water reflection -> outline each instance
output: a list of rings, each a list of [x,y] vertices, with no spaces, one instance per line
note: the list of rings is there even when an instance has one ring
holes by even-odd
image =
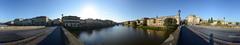
[[[127,26],[117,25],[116,26],[105,28],[89,31],[81,31],[79,34],[79,40],[85,43],[85,45],[160,45],[162,41],[163,42],[166,38],[167,36],[168,38],[168,33],[165,31],[148,30],[143,30],[130,27]]]

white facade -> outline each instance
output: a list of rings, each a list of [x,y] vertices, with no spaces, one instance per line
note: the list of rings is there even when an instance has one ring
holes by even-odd
[[[200,24],[201,19],[199,19],[201,18],[194,15],[191,15],[186,18],[187,20],[188,25],[193,25]]]

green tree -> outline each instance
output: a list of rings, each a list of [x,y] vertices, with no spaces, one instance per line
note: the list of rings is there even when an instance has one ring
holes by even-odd
[[[236,22],[236,25],[239,25],[240,23],[238,22]]]
[[[178,25],[177,24],[177,20],[173,18],[166,18],[164,21],[164,25],[168,33],[169,31],[170,33],[175,31],[177,29]]]
[[[230,24],[232,24],[232,22],[227,23]]]
[[[217,21],[217,25],[222,25],[221,21]]]
[[[209,19],[208,18],[208,23],[213,23],[214,21],[212,17]]]
[[[166,18],[164,21],[164,26],[173,26],[177,25],[177,20],[172,18]]]

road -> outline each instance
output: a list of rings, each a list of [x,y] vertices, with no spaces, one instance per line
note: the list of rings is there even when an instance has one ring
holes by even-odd
[[[178,45],[209,45],[208,42],[207,42],[202,38],[197,35],[184,26],[181,28],[179,39],[178,41]]]
[[[43,40],[37,45],[66,45],[66,38],[61,28],[62,27],[57,27],[54,31]]]
[[[240,43],[240,34],[239,30],[240,32],[239,28],[238,30],[230,29],[219,28],[211,27],[197,26],[188,26],[193,29],[194,29],[194,30],[199,32],[203,34],[209,36],[207,35],[213,34],[213,36],[216,40],[217,39],[224,41],[235,43]]]
[[[45,31],[51,28],[45,28],[43,29],[39,29],[25,30],[20,30],[22,29],[16,30],[18,29],[12,30],[0,30],[0,43],[5,43],[12,42],[25,39],[36,35]],[[27,28],[29,27],[25,27],[23,28]]]

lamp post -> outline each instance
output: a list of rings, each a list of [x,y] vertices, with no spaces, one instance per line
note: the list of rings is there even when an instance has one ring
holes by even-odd
[[[226,26],[225,17],[223,17],[224,20],[223,21],[225,26]]]

